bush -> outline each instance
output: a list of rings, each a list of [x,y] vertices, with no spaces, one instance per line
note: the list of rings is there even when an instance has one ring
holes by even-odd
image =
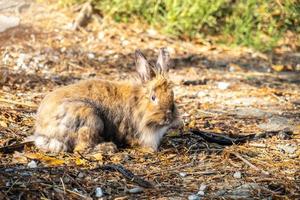
[[[209,35],[217,36],[218,40],[223,42],[247,46],[251,46],[260,50],[268,50],[275,46],[284,33],[288,30],[292,31],[296,33],[300,33],[300,4],[299,0],[216,0],[123,0],[93,0],[94,5],[106,15],[112,16],[116,21],[129,22],[137,18],[155,26],[159,27],[165,32],[172,35],[193,37],[200,34],[204,36]],[[82,0],[59,0],[63,5],[67,5],[85,2]]]

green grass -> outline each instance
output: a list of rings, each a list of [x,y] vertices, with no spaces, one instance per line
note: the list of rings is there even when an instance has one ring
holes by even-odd
[[[138,19],[155,26],[159,28],[164,32],[168,34],[184,37],[194,37],[198,35],[204,36],[217,36],[219,42],[235,45],[240,45],[253,47],[256,49],[264,51],[271,50],[286,31],[291,31],[300,35],[300,0],[209,0],[116,0],[93,0],[93,4],[105,15],[112,16],[115,21],[122,22],[128,22]],[[60,0],[61,5],[70,5],[85,2],[82,0]]]

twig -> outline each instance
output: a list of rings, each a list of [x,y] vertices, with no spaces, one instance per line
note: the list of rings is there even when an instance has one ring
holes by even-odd
[[[13,182],[13,183],[7,191],[5,192],[6,194],[7,195],[18,181],[19,181],[19,177],[17,180]]]
[[[63,188],[65,194],[66,192],[66,190],[65,185],[61,177],[60,176],[60,181],[61,181]]]
[[[121,165],[119,164],[109,164],[105,165],[102,165],[97,167],[91,170],[95,170],[99,169],[103,170],[116,171],[123,175],[126,179],[131,181],[137,184],[142,187],[147,188],[151,188],[154,186],[151,183],[143,179],[137,175],[133,174],[132,172]]]
[[[249,146],[260,148],[267,148],[267,145],[263,143],[249,143]]]
[[[270,175],[270,173],[262,169],[260,169],[254,165],[244,158],[238,153],[234,152],[231,152],[231,153],[241,160],[246,164],[253,169],[257,171],[259,171],[266,175]]]
[[[23,142],[18,144],[10,145],[2,147],[0,147],[0,153],[8,154],[9,153],[13,153],[15,151],[19,151],[23,150],[26,145],[29,146],[33,146],[34,143],[31,141],[27,141],[29,142]]]
[[[87,196],[81,194],[77,192],[67,189],[65,190],[68,192],[74,194],[81,197],[85,199],[87,199]],[[58,187],[58,189],[59,189],[59,188]]]
[[[0,101],[1,102],[12,104],[24,106],[35,108],[37,107],[37,105],[32,103],[27,103],[19,102],[11,100],[1,98]]]

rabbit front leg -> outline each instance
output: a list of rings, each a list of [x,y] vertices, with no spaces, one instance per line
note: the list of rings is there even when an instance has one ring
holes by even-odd
[[[76,124],[77,127],[74,135],[75,139],[74,152],[87,152],[91,150],[99,143],[104,141],[101,135],[104,129],[104,124],[97,111],[97,108],[91,106],[89,107],[84,107],[78,108],[77,112],[78,112]]]

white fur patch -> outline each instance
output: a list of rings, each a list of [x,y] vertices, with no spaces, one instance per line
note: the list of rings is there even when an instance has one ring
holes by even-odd
[[[46,137],[42,136],[35,136],[34,141],[36,146],[41,149],[47,152],[53,152],[57,153],[61,151],[66,151],[67,149],[66,145],[63,143],[56,139],[50,139]]]
[[[143,145],[143,146],[152,148],[155,152],[158,149],[160,142],[163,136],[167,131],[169,127],[167,126],[165,127],[160,128],[162,129],[154,130],[144,130],[140,137],[140,141]]]

